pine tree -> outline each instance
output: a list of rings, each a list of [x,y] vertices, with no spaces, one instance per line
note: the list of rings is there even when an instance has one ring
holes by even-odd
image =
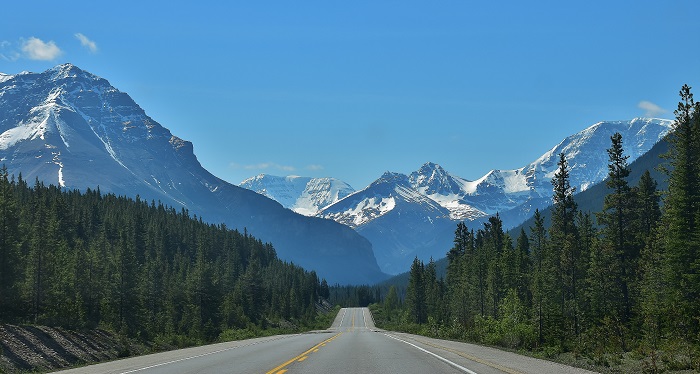
[[[603,251],[610,251],[614,257],[603,256],[605,261],[615,261],[617,264],[606,264],[607,270],[605,276],[611,277],[617,290],[606,290],[617,296],[620,300],[613,300],[612,310],[603,312],[605,315],[616,317],[624,324],[628,323],[632,318],[633,300],[632,290],[634,282],[637,278],[637,267],[640,247],[636,244],[635,223],[635,215],[633,195],[627,181],[630,171],[627,165],[628,156],[624,155],[622,136],[618,132],[611,137],[612,145],[608,150],[609,162],[608,167],[609,171],[606,185],[610,191],[604,198],[603,211],[598,214],[598,221],[602,226],[603,244]]]
[[[643,175],[642,175],[636,188],[634,191],[635,195],[636,217],[638,221],[638,234],[641,236],[637,239],[641,243],[646,244],[650,239],[656,226],[660,220],[661,216],[661,212],[659,202],[660,197],[657,190],[658,186],[657,182],[652,178],[650,173],[647,169]]]
[[[422,324],[427,321],[427,317],[425,291],[425,283],[424,278],[425,268],[423,262],[416,257],[413,262],[409,274],[409,282],[406,295],[406,304],[409,315],[409,320],[411,323]]]
[[[697,340],[700,329],[696,320],[700,314],[700,306],[697,301],[700,297],[700,228],[697,223],[700,218],[700,103],[695,102],[689,86],[684,85],[680,92],[681,100],[675,113],[676,119],[673,132],[670,137],[670,150],[666,156],[670,161],[669,187],[665,200],[662,222],[665,230],[660,233],[662,237],[664,280],[667,288],[665,305],[668,306],[666,316],[673,333],[687,340]]]
[[[530,291],[531,287],[530,281],[531,283],[532,267],[530,253],[530,241],[523,227],[520,232],[515,249],[516,255],[516,277],[517,275],[516,285],[517,295],[524,305],[529,308],[531,305],[532,299],[532,295]]]
[[[505,291],[503,287],[504,280],[503,271],[502,256],[505,249],[505,234],[502,227],[502,221],[497,213],[495,216],[489,217],[488,222],[484,223],[484,241],[483,252],[485,256],[486,270],[487,268],[486,279],[486,289],[487,293],[486,298],[488,314],[495,318],[498,318],[498,308]]]
[[[387,295],[384,300],[384,306],[385,316],[388,321],[392,321],[394,315],[399,306],[399,302],[398,293],[396,288],[393,284],[389,289]]]
[[[0,323],[5,322],[12,322],[18,313],[17,308],[20,303],[17,285],[17,274],[20,263],[19,254],[19,244],[20,246],[18,210],[15,197],[13,191],[13,186],[8,178],[8,172],[4,165],[0,171]]]
[[[530,238],[532,273],[531,291],[533,300],[533,320],[537,333],[539,346],[549,341],[554,329],[556,306],[559,300],[558,292],[560,289],[556,283],[558,278],[556,273],[557,259],[554,257],[545,226],[544,219],[538,209],[534,215],[534,226],[530,228],[531,233]]]
[[[452,319],[457,322],[460,326],[465,326],[471,318],[471,309],[473,306],[472,293],[473,283],[471,280],[474,274],[472,271],[474,256],[474,236],[473,231],[469,231],[464,223],[460,222],[457,226],[455,233],[454,245],[447,255],[448,264],[446,278],[449,307],[449,313]]]
[[[575,188],[570,186],[570,173],[565,155],[561,152],[557,169],[552,180],[554,194],[553,199],[552,223],[550,229],[550,243],[559,260],[557,269],[561,291],[559,295],[560,316],[556,316],[561,320],[558,333],[563,344],[567,339],[571,335],[577,336],[579,332],[580,306],[580,290],[584,267],[584,259],[581,257],[575,220],[577,212],[577,205],[573,198]]]

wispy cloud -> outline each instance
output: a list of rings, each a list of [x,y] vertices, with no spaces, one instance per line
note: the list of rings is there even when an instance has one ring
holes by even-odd
[[[39,60],[48,61],[53,60],[60,56],[63,52],[53,41],[45,42],[35,37],[32,37],[23,41],[22,44],[21,49],[26,57],[32,60]]]
[[[87,48],[91,53],[96,53],[98,50],[97,44],[82,33],[77,33],[73,35],[80,41],[80,42],[82,46]]]
[[[667,113],[667,111],[656,104],[649,101],[641,101],[638,105],[639,108],[645,111],[645,116],[648,117],[655,117],[665,113]]]
[[[287,165],[282,165],[277,163],[271,162],[267,162],[263,163],[254,164],[246,165],[242,165],[235,163],[231,163],[229,166],[233,169],[256,170],[275,170],[289,172],[295,171],[296,169],[295,167]]]
[[[8,61],[15,61],[20,58],[20,54],[18,52],[11,49],[12,44],[8,41],[2,40],[4,41],[0,41],[0,59]]]
[[[309,165],[304,169],[311,171],[317,171],[324,170],[324,168],[322,165],[314,164],[313,165]]]

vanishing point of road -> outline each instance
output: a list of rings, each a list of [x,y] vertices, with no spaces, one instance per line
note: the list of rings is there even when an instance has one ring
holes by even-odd
[[[381,330],[375,327],[370,311],[366,308],[343,308],[329,329],[302,334],[281,335],[216,344],[135,357],[63,371],[62,374],[104,373],[125,374],[253,373],[280,374],[308,373],[313,374],[338,373],[436,373],[458,373],[481,374],[507,373],[511,374],[530,373],[592,373],[585,370],[482,346]]]

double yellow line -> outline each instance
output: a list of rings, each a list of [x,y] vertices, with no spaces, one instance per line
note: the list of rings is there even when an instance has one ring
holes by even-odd
[[[309,354],[318,351],[319,347],[323,346],[331,341],[335,339],[343,333],[341,331],[334,336],[319,343],[308,350],[297,356],[291,359],[269,371],[265,374],[282,374],[288,371],[284,368],[296,361],[303,361],[307,358]]]

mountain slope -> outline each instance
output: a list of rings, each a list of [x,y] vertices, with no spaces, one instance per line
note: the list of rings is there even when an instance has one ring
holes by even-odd
[[[408,177],[402,174],[386,172],[383,176],[366,188],[347,197],[319,212],[320,216],[333,219],[354,228],[373,243],[373,247],[378,248],[375,252],[380,268],[386,273],[395,273],[403,270],[415,256],[424,256],[432,254],[445,254],[434,251],[436,242],[452,230],[453,223],[450,218],[450,211],[436,202],[416,191],[412,186]]]
[[[383,271],[393,273],[404,270],[416,256],[425,261],[431,257],[442,258],[452,244],[452,236],[456,222],[463,220],[470,226],[477,228],[491,215],[499,213],[506,229],[514,227],[529,218],[536,209],[543,209],[551,204],[552,192],[551,180],[557,167],[558,154],[565,153],[571,169],[571,184],[580,192],[599,182],[607,175],[607,149],[610,145],[610,137],[616,132],[622,133],[626,152],[631,162],[647,152],[670,130],[672,122],[668,120],[639,118],[629,121],[600,122],[578,133],[568,137],[530,164],[516,170],[493,170],[473,182],[450,174],[437,164],[427,163],[408,176],[395,173],[387,173],[369,186],[321,210],[317,215],[326,218],[330,218],[353,227],[372,242],[376,256]],[[403,204],[397,211],[397,195],[404,198],[404,204],[411,204],[410,215]]]
[[[151,118],[126,94],[111,86],[108,81],[84,71],[71,64],[63,64],[42,73],[24,73],[16,75],[2,75],[0,82],[0,160],[12,174],[21,174],[26,181],[38,180],[71,189],[82,189],[100,187],[101,191],[153,200],[184,208],[212,223],[223,222],[230,227],[247,230],[262,240],[272,242],[281,258],[314,270],[331,282],[352,283],[370,282],[382,278],[369,242],[351,229],[330,220],[302,216],[286,209],[276,202],[256,193],[230,184],[212,175],[202,167],[193,152],[192,144],[175,136]]]
[[[669,142],[664,138],[656,144],[647,152],[628,165],[631,172],[627,182],[632,186],[637,185],[642,175],[647,169],[658,184],[658,190],[662,191],[668,188],[667,176],[658,170],[660,166],[669,167],[668,163],[660,156],[668,152]],[[593,213],[602,211],[604,196],[610,192],[603,180],[577,194],[574,198],[580,211]],[[405,291],[408,284],[409,274],[409,267],[405,267],[398,274],[379,283],[385,293],[391,285],[396,286],[400,292]],[[508,232],[514,239],[519,235],[521,228],[529,235],[535,219],[530,218],[517,226],[512,228]],[[437,277],[445,277],[448,261],[444,253],[443,256],[435,258]],[[552,206],[541,209],[542,216],[545,221],[545,226],[549,227],[550,223]]]

